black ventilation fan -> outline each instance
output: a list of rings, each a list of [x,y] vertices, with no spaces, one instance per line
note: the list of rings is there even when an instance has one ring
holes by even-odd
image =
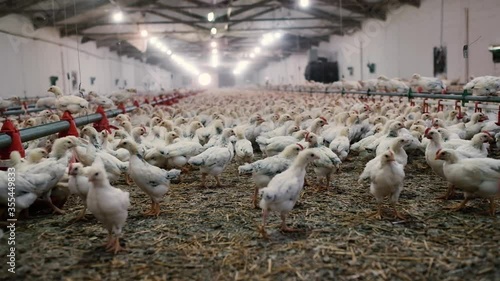
[[[489,50],[492,54],[494,64],[495,63],[500,63],[500,45],[496,46],[493,46],[489,47]]]
[[[324,58],[318,58],[318,61],[309,62],[306,67],[304,75],[306,80],[324,83],[331,83],[339,80],[338,66],[338,62],[329,62]]]

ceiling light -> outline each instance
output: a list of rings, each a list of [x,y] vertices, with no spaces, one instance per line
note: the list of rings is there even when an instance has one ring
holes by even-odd
[[[210,31],[212,35],[218,34],[217,33],[217,29],[214,27],[212,27]]]
[[[254,50],[255,53],[258,54],[261,52],[261,48],[259,47],[255,47]]]
[[[161,49],[162,52],[167,52],[167,48],[164,46],[162,46]]]
[[[217,43],[214,41],[212,41],[210,45],[212,48],[216,48],[217,47]]]
[[[172,55],[172,51],[171,50],[167,50],[167,55]]]
[[[498,46],[491,46],[487,49],[490,51],[493,51],[500,50],[500,45]]]
[[[273,34],[275,39],[278,39],[282,37],[282,33],[278,31],[279,32],[274,32],[274,34]]]
[[[154,44],[155,47],[157,48],[161,48],[162,47],[162,43],[158,41],[157,40]]]
[[[250,56],[249,54],[250,58],[254,58],[255,56],[256,55],[252,52],[251,54],[250,52]]]
[[[237,75],[241,73],[239,70],[234,70],[233,73],[235,75]]]
[[[149,41],[151,42],[149,43],[155,44],[153,43],[157,42],[158,38],[157,40],[157,37],[151,37]]]
[[[142,37],[147,37],[148,35],[148,31],[144,29],[140,31],[141,38]]]
[[[216,49],[212,49],[212,54],[217,54],[218,52],[218,50]]]
[[[212,79],[211,80],[211,76],[207,73],[202,73],[204,74],[199,75],[198,80],[199,84],[203,86],[206,86],[210,84]]]
[[[210,12],[207,14],[207,18],[209,22],[210,22],[214,21],[215,17],[215,16],[214,12]]]
[[[299,6],[303,8],[305,8],[309,6],[310,2],[309,0],[299,0]]]
[[[113,16],[113,21],[117,22],[121,22],[123,19],[123,13],[120,11],[118,11],[114,13]]]

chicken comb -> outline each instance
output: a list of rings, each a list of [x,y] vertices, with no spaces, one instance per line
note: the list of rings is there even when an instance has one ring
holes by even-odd
[[[481,132],[487,135],[491,138],[493,138],[491,134],[487,131],[483,131]]]
[[[326,123],[328,123],[325,117],[318,117]]]
[[[436,151],[436,155],[441,154],[439,153],[443,150],[441,148]]]
[[[304,148],[300,143],[296,143],[297,146],[302,150],[304,150]]]
[[[427,135],[431,129],[430,127],[426,129],[424,133],[424,135]]]
[[[305,137],[306,141],[308,139],[310,132],[306,132]]]

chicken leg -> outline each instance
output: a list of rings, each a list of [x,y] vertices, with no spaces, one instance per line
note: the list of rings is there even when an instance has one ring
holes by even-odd
[[[206,183],[206,179],[207,175],[206,173],[202,173],[201,176],[201,183],[202,181],[201,185],[203,188],[207,188]]]
[[[453,211],[458,211],[463,209],[466,205],[470,199],[466,197],[460,204],[454,206],[448,207],[446,208]]]
[[[496,216],[496,208],[495,199],[493,198],[489,198],[489,214],[492,216]]]
[[[119,237],[117,237],[112,240],[113,241],[111,245],[107,248],[108,251],[113,253],[116,254],[120,251],[121,251],[125,249],[121,247],[119,241]]]
[[[216,180],[216,186],[218,187],[222,187],[222,184],[221,184],[219,176],[214,176],[214,177]]]
[[[377,205],[377,211],[375,213],[371,213],[367,216],[370,217],[374,217],[379,220],[382,220],[382,205],[383,204],[379,203]]]
[[[73,219],[73,221],[78,221],[85,218],[86,211],[87,207],[85,205],[82,210],[78,216]]]
[[[50,194],[48,194],[46,198],[46,200],[51,208],[53,209],[54,213],[61,214],[65,214],[65,211],[61,210],[61,209],[54,205],[50,197]]]
[[[132,185],[134,182],[132,178],[130,177],[128,173],[125,173],[125,178],[127,185]]]
[[[298,229],[290,228],[286,225],[286,221],[287,213],[281,213],[280,216],[282,221],[280,229],[283,232],[300,232],[303,230]]]
[[[265,229],[266,222],[268,214],[269,211],[267,209],[263,209],[262,216],[262,225],[258,227],[258,230],[261,235],[262,235],[265,240],[269,239],[269,237]]]
[[[407,219],[400,213],[399,212],[396,207],[395,204],[392,204],[392,208],[395,216],[400,219],[403,220]]]
[[[143,215],[150,216],[157,215],[156,212],[156,204],[152,198],[151,200],[151,206],[150,210],[144,212]]]
[[[450,184],[448,184],[446,193],[445,194],[441,196],[436,198],[436,199],[447,200],[455,195],[455,190],[454,185]]]
[[[254,189],[254,193],[252,199],[252,203],[255,209],[258,209],[259,207],[257,201],[258,194],[259,188],[256,186]]]

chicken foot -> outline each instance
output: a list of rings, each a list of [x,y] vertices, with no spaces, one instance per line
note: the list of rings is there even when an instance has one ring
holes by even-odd
[[[206,183],[206,179],[207,175],[206,173],[202,173],[201,176],[201,180],[202,184],[201,182],[201,187],[206,188],[207,188]]]
[[[151,206],[150,210],[143,213],[143,215],[150,216],[158,216],[160,213],[160,207],[159,203],[155,202],[152,198],[151,202]]]
[[[301,232],[304,230],[299,229],[291,228],[286,225],[286,220],[287,214],[285,213],[281,213],[280,215],[282,222],[280,228],[281,231],[284,232]]]
[[[259,188],[257,187],[254,188],[254,193],[252,199],[252,203],[255,209],[258,209],[259,207],[257,201],[258,194]]]
[[[268,216],[268,212],[270,212],[266,209],[263,209],[262,216],[262,225],[260,226],[258,226],[258,231],[262,236],[264,239],[268,240],[269,238],[269,237],[265,229],[266,221]]]
[[[47,194],[45,199],[51,208],[53,209],[54,213],[61,214],[65,214],[65,211],[62,210],[53,204],[52,199],[51,201],[50,193]]]
[[[402,220],[406,220],[406,219],[397,209],[395,205],[396,204],[392,204],[392,208],[395,216],[398,218]]]
[[[455,195],[455,189],[454,185],[450,184],[448,184],[446,193],[443,195],[436,198],[436,199],[447,200]]]
[[[77,221],[81,220],[85,218],[86,212],[87,207],[85,205],[82,210],[79,214],[79,215],[74,218],[73,221]]]
[[[445,208],[453,211],[457,211],[461,210],[466,207],[466,205],[470,199],[468,198],[464,198],[464,199],[460,204],[453,206]]]
[[[220,180],[219,176],[214,176],[214,177],[216,180],[216,186],[219,187],[223,187],[220,181]]]
[[[489,214],[492,216],[496,216],[496,208],[495,199],[493,198],[489,198]]]

